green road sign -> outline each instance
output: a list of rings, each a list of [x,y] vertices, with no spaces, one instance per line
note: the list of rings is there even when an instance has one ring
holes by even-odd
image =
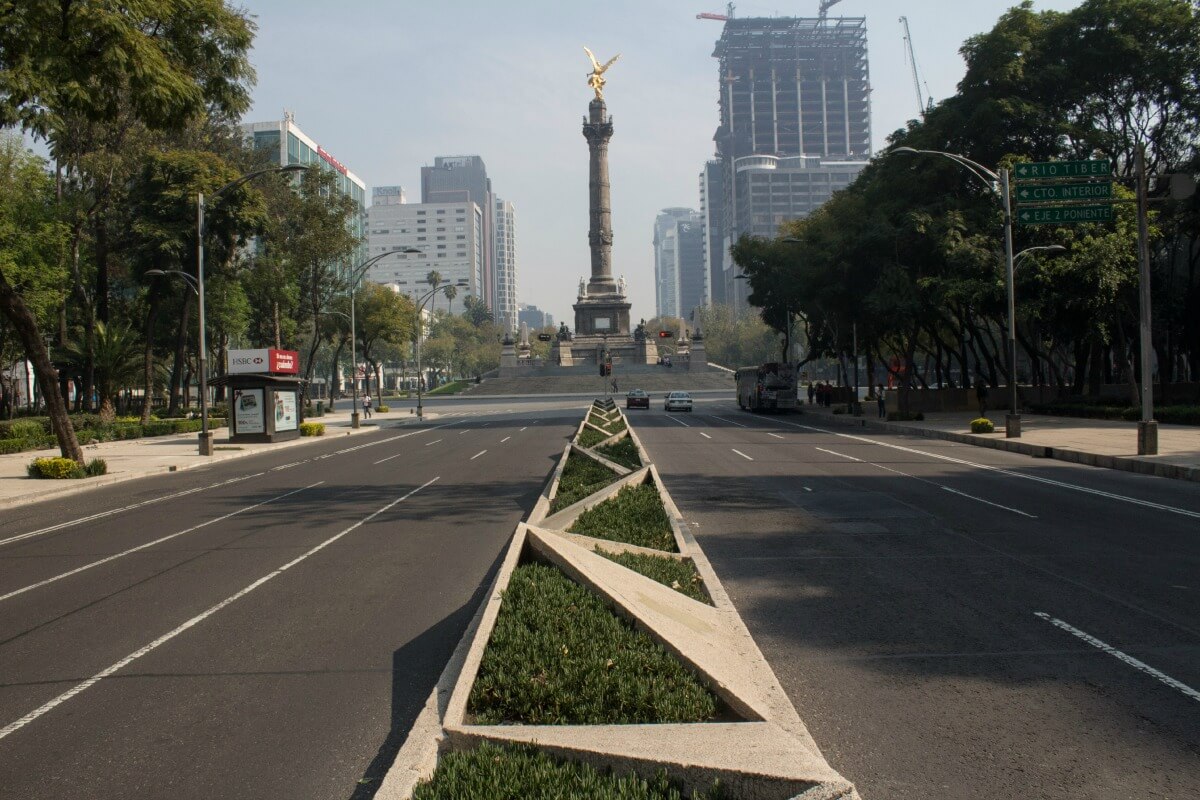
[[[1022,224],[1067,224],[1105,222],[1113,220],[1113,209],[1111,205],[1076,205],[1074,206],[1044,206],[1023,208],[1016,213],[1018,221]]]
[[[1048,201],[1091,200],[1100,200],[1112,198],[1112,181],[1107,182],[1075,183],[1023,186],[1018,187],[1015,192],[1018,204],[1038,203]]]
[[[1014,173],[1017,180],[1044,180],[1091,177],[1111,177],[1111,164],[1109,160],[1083,160],[1077,161],[1030,162],[1016,164],[1014,168]]]

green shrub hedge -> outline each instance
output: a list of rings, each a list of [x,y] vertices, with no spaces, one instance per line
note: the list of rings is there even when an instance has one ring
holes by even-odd
[[[583,447],[588,448],[594,447],[601,442],[609,438],[611,434],[585,427],[578,436],[576,443]]]
[[[582,514],[569,528],[569,532],[671,552],[678,551],[670,522],[655,485],[644,484],[637,486],[627,486],[621,489],[616,496],[597,505]]]
[[[437,767],[429,781],[418,784],[413,791],[412,800],[459,800],[493,798],[532,800],[558,800],[562,798],[585,798],[592,800],[720,800],[726,796],[717,784],[708,792],[698,792],[690,795],[669,779],[665,770],[658,770],[648,781],[632,773],[624,776],[603,772],[589,765],[555,758],[531,746],[499,746],[485,743],[472,750],[447,753],[439,758]]]
[[[993,422],[986,418],[981,417],[971,421],[970,426],[971,432],[979,434],[984,433],[992,433],[996,430]]]
[[[616,473],[589,457],[572,452],[568,455],[555,496],[551,502],[550,512],[554,513],[573,504],[604,487],[617,478]]]
[[[326,429],[324,423],[308,422],[304,422],[299,424],[299,431],[301,436],[323,436]]]
[[[468,699],[468,711],[478,724],[640,724],[707,721],[717,716],[715,696],[691,672],[648,635],[611,611],[598,596],[572,581],[554,567],[533,563],[517,567],[503,596],[497,620]]]
[[[71,479],[97,476],[106,474],[108,464],[102,459],[95,459],[82,466],[70,458],[56,457],[37,458],[27,466],[27,473],[31,478],[44,479]]]
[[[1113,420],[1138,421],[1142,418],[1140,406],[1104,404],[1095,404],[1083,402],[1063,402],[1044,404],[1029,404],[1029,410],[1035,413],[1051,415]],[[1157,421],[1169,424],[1200,425],[1200,405],[1165,405],[1154,408],[1154,416]]]

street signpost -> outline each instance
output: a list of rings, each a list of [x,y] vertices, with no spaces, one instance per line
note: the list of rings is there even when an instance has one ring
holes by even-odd
[[[1108,222],[1114,220],[1112,206],[1108,204],[1095,204],[1097,200],[1111,200],[1113,193],[1110,160],[1089,160],[1042,162],[1028,162],[1015,165],[1014,172],[1018,185],[1015,191],[1017,205],[1021,207],[1016,215],[1019,223],[1028,225],[1041,224],[1065,225],[1070,224]],[[1061,205],[1047,205],[1054,202]]]
[[[1051,201],[1103,200],[1112,198],[1113,181],[1038,185],[1022,185],[1016,190],[1017,204],[1023,204]]]
[[[1111,176],[1111,161],[1103,160],[1060,161],[1044,162],[1026,162],[1015,165],[1014,173],[1017,181],[1042,180],[1053,180],[1071,178],[1106,178]]]
[[[1021,208],[1017,213],[1018,221],[1023,224],[1054,224],[1058,225],[1082,223],[1109,222],[1113,220],[1113,209],[1111,205],[1069,205],[1057,206],[1039,205],[1039,206]]]

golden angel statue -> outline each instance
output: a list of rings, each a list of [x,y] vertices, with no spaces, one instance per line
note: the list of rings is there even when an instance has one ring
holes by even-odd
[[[621,57],[619,53],[602,66],[590,50],[585,45],[584,49],[593,66],[592,72],[588,76],[588,84],[593,88],[597,100],[603,100],[603,88],[606,82],[603,75],[608,69],[614,63]]]

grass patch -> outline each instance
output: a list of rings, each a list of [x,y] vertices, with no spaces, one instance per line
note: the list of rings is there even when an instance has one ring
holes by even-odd
[[[627,436],[617,442],[597,449],[597,453],[614,462],[630,469],[638,469],[643,466],[635,444],[631,437]]]
[[[554,513],[573,504],[604,487],[617,478],[616,473],[592,459],[571,451],[568,457],[559,481],[557,492],[551,503],[550,512]]]
[[[445,395],[458,394],[467,388],[470,384],[466,381],[453,381],[444,384],[424,393],[426,396],[435,395]]]
[[[498,746],[485,743],[472,750],[447,754],[439,758],[437,768],[429,781],[420,783],[413,791],[412,800],[461,800],[465,798],[520,798],[528,800],[558,800],[562,798],[587,798],[595,800],[720,800],[726,796],[716,784],[711,791],[688,795],[660,769],[647,781],[632,773],[621,776],[600,771],[588,765],[555,758],[530,746]]]
[[[667,514],[656,489],[653,485],[644,484],[637,486],[626,486],[613,498],[597,505],[582,514],[568,530],[574,533],[671,552],[677,552],[677,547]]]
[[[717,715],[716,698],[688,669],[645,633],[612,612],[597,595],[575,583],[555,568],[532,562],[514,570],[468,701],[468,710],[479,724],[640,724],[708,721]],[[591,796],[568,793],[554,796]]]
[[[712,605],[711,601],[704,590],[701,577],[691,562],[647,554],[629,553],[615,554],[597,550],[597,554],[677,591],[691,598],[707,604]]]
[[[610,438],[610,434],[590,428],[584,428],[577,438],[576,443],[585,448],[591,448],[603,441]]]

